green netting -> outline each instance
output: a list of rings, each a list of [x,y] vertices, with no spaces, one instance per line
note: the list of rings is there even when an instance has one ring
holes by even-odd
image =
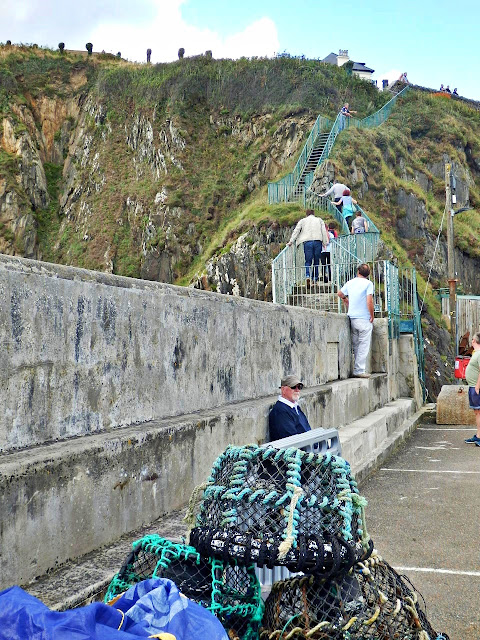
[[[140,581],[150,578],[166,578],[172,580],[184,595],[200,604],[215,614],[227,631],[231,639],[250,640],[257,638],[263,611],[263,603],[261,599],[260,587],[253,565],[247,567],[221,561],[217,559],[202,557],[193,547],[174,543],[157,535],[149,535],[133,543],[133,550],[119,572],[114,577],[105,596],[105,602],[109,602],[118,595]]]
[[[366,562],[357,564],[345,575],[337,578],[323,579],[313,576],[307,576],[275,583],[265,605],[265,611],[260,636],[261,640],[304,640],[416,640],[448,640],[448,635],[435,633],[427,619],[423,599],[419,599],[413,586],[400,576],[375,553]]]
[[[364,513],[365,500],[359,495],[357,485],[350,472],[350,466],[343,458],[304,452],[296,448],[281,450],[250,445],[245,447],[230,446],[214,463],[190,538],[191,544],[204,554],[225,558],[230,557],[247,563],[253,560],[261,566],[285,565],[291,570],[326,574],[349,569],[354,562],[364,558],[369,549],[369,538],[365,528]]]

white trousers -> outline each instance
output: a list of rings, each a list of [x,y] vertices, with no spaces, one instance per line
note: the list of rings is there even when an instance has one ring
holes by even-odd
[[[366,363],[367,358],[370,347],[373,327],[373,324],[368,319],[356,318],[350,318],[351,331],[353,351],[354,353],[354,375],[365,373]]]

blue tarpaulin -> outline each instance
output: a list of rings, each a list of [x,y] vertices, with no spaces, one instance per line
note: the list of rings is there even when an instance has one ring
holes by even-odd
[[[87,606],[62,612],[50,611],[46,605],[20,588],[15,586],[0,592],[0,640],[133,640],[137,638],[147,638],[162,633],[170,633],[178,640],[228,640],[228,636],[221,624],[213,614],[196,603],[182,596],[173,582],[166,579],[150,579],[133,586],[111,606],[100,603],[94,603]]]

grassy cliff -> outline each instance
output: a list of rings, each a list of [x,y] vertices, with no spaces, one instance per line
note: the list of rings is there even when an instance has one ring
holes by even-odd
[[[289,167],[319,111],[333,116],[344,101],[355,98],[357,109],[364,115],[374,111],[386,100],[369,85],[336,68],[318,62],[289,58],[241,60],[213,60],[203,56],[183,59],[171,64],[145,65],[132,64],[107,56],[83,56],[26,47],[0,47],[0,114],[10,134],[1,138],[0,152],[4,194],[14,193],[18,211],[3,216],[0,229],[1,250],[96,269],[108,269],[124,275],[186,281],[187,275],[211,253],[220,229],[230,228],[232,219],[242,219],[266,181]],[[19,239],[14,218],[20,213],[33,219],[25,225],[36,232],[35,247]],[[36,182],[45,182],[45,194],[38,193],[28,177],[34,164],[38,168]]]
[[[132,276],[189,284],[213,256],[228,252],[238,237],[250,230],[286,230],[303,214],[298,204],[270,207],[266,204],[266,181],[278,178],[291,170],[318,113],[334,118],[343,102],[348,100],[362,118],[380,108],[388,98],[370,85],[333,66],[316,61],[291,58],[220,60],[200,56],[157,65],[131,64],[108,55],[86,56],[27,47],[0,47],[0,114],[4,123],[0,143],[0,251]],[[447,159],[454,164],[461,199],[467,199],[474,209],[455,218],[457,249],[473,260],[479,257],[480,143],[480,112],[463,103],[412,90],[382,126],[368,131],[348,130],[339,136],[330,159],[329,171],[352,186],[355,195],[381,230],[386,254],[395,255],[402,264],[414,263],[426,277],[444,207],[443,165]],[[444,284],[443,252],[432,270],[433,285]],[[473,265],[463,278],[468,289],[474,287]],[[276,234],[272,255],[280,248],[281,232]]]

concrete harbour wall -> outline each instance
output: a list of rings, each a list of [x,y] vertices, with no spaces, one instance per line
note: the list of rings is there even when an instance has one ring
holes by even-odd
[[[343,316],[310,311],[157,283],[136,280],[32,261],[0,256],[0,337],[3,365],[0,369],[0,402],[4,410],[0,415],[0,452],[182,414],[269,395],[277,388],[281,375],[293,371],[298,372],[309,386],[323,384],[329,380],[348,377],[350,369],[349,321]]]
[[[381,374],[368,380],[347,379],[351,371],[350,332],[346,316],[283,306],[14,258],[0,256],[0,341],[2,345],[2,366],[0,370],[0,401],[6,410],[0,415],[0,588],[28,581],[65,562],[89,552],[187,503],[192,489],[206,479],[212,463],[228,444],[262,443],[266,440],[268,411],[275,401],[281,376],[296,371],[307,384],[302,400],[312,426],[341,428],[396,399],[406,389],[411,372],[401,372],[402,366],[411,366],[411,344],[388,340],[386,319],[375,320],[370,369]]]

